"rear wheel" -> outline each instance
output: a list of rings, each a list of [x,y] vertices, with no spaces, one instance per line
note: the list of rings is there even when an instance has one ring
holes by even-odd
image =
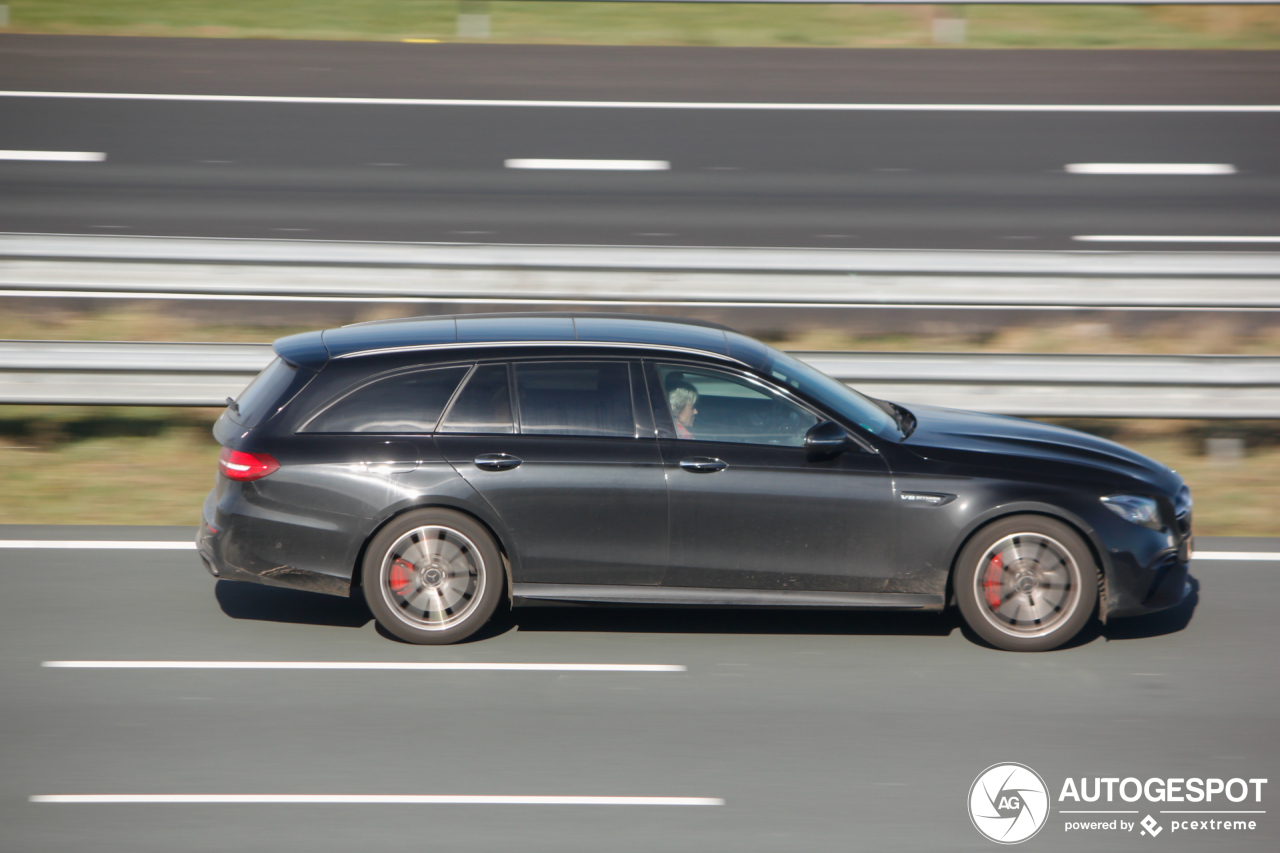
[[[957,561],[954,585],[958,607],[970,627],[993,646],[1012,651],[1042,651],[1056,648],[1075,637],[1092,616],[1097,602],[1098,570],[1091,553],[1079,535],[1062,523],[1045,517],[1028,515],[1001,519],[978,532],[963,549]]]
[[[498,548],[486,529],[468,516],[446,509],[426,509],[409,512],[390,523],[371,540],[362,568],[363,591],[370,610],[385,629],[401,639],[418,644],[449,644],[470,636],[490,619],[502,596],[504,584],[503,570]]]

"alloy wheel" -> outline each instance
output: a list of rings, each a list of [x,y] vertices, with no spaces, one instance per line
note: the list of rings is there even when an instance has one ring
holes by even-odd
[[[465,620],[479,605],[486,583],[486,568],[479,550],[468,536],[446,526],[431,525],[414,528],[398,537],[384,555],[380,573],[382,597],[395,615],[416,629],[441,632]]]

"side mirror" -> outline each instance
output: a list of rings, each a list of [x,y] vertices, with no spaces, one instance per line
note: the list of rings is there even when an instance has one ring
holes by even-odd
[[[811,453],[833,455],[844,451],[850,445],[850,439],[844,428],[832,421],[823,421],[810,428],[804,438],[804,448]]]

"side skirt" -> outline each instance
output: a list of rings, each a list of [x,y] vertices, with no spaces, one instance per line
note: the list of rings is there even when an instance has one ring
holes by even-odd
[[[943,610],[945,596],[931,594],[732,589],[570,584],[514,583],[512,597],[518,600],[657,605],[795,607],[817,607],[880,610]]]

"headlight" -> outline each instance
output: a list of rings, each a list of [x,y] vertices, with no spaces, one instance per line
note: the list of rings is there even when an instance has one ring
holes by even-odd
[[[1110,510],[1127,521],[1153,529],[1161,529],[1158,505],[1152,498],[1133,495],[1112,495],[1102,497],[1101,501]]]

